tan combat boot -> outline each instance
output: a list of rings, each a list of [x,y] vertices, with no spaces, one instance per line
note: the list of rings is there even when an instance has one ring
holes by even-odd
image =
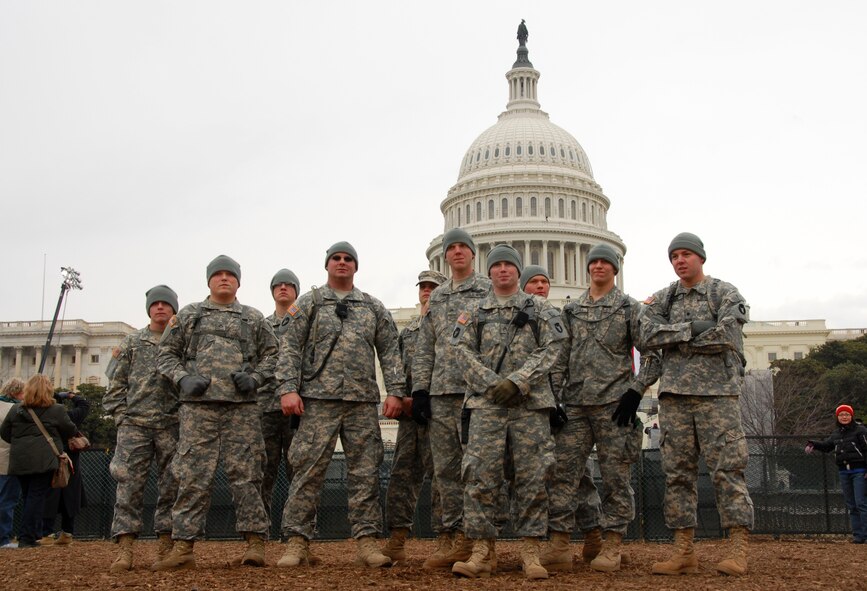
[[[73,535],[67,532],[61,531],[58,535],[55,541],[55,545],[61,546],[62,545],[68,545],[72,543],[73,539]]]
[[[165,559],[157,562],[152,566],[152,570],[157,571],[169,571],[196,568],[195,559],[193,552],[194,540],[175,540],[171,552],[167,555]]]
[[[539,580],[548,578],[548,571],[540,564],[539,555],[540,542],[538,538],[532,537],[525,537],[522,544],[521,551],[522,568],[526,579],[531,580]]]
[[[374,536],[362,536],[356,540],[357,544],[357,557],[355,563],[358,565],[372,567],[374,568],[391,566],[391,558],[383,554],[379,548]]]
[[[458,530],[455,535],[451,551],[448,557],[452,564],[458,561],[467,561],[474,552],[474,541],[466,537],[464,533]]]
[[[303,564],[309,567],[310,561],[309,543],[307,539],[302,536],[293,536],[288,539],[284,553],[276,565],[279,567],[294,567]]]
[[[570,535],[566,532],[551,532],[549,542],[539,558],[540,564],[548,570],[565,571],[571,571],[573,568],[573,557],[570,545]]]
[[[173,541],[170,533],[160,533],[158,536],[158,543],[155,563],[165,559],[171,551],[173,547]]]
[[[489,539],[479,539],[474,542],[473,546],[473,550],[468,560],[455,562],[452,568],[452,573],[457,576],[461,576],[471,578],[489,578],[494,570],[491,563],[494,553],[494,547],[493,540]]]
[[[602,572],[614,572],[619,570],[621,565],[621,552],[622,534],[616,532],[608,531],[607,530],[601,552],[590,562],[590,567],[594,570]]]
[[[741,526],[734,526],[730,528],[730,548],[728,557],[717,564],[716,568],[719,573],[728,575],[741,576],[747,574],[747,564],[748,528]]]
[[[260,534],[248,532],[245,535],[247,546],[240,562],[242,565],[255,566],[260,567],[265,566],[265,556],[264,537]]]
[[[443,532],[438,535],[436,542],[436,549],[434,553],[426,559],[423,564],[423,568],[428,569],[433,569],[451,567],[452,563],[448,560],[453,544],[453,539],[451,533],[447,532]]]
[[[110,573],[116,574],[131,570],[133,562],[133,544],[136,537],[132,534],[123,534],[117,537],[117,542],[119,547],[118,554],[116,558],[110,567]]]
[[[694,528],[685,528],[674,530],[674,553],[668,560],[661,562],[654,563],[652,567],[652,573],[666,575],[693,574],[698,573],[698,560],[693,547]]]
[[[409,532],[409,528],[393,528],[390,533],[391,534],[387,542],[381,553],[396,562],[406,560],[405,544]]]
[[[597,527],[586,532],[582,549],[582,558],[584,562],[589,563],[601,552],[603,542],[601,532],[601,528]]]

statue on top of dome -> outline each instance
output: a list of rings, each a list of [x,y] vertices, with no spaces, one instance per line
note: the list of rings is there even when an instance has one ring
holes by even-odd
[[[526,20],[522,19],[518,27],[517,33],[517,37],[520,46],[525,46],[529,35],[527,26],[525,25],[525,21]]]

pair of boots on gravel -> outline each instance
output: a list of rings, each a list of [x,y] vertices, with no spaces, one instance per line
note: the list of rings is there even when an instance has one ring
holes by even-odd
[[[605,572],[613,572],[619,570],[622,563],[627,563],[626,556],[622,552],[622,535],[616,532],[606,532],[604,541],[600,528],[595,528],[586,532],[582,552],[582,559],[594,570]],[[541,564],[549,570],[568,571],[573,570],[573,558],[569,532],[552,532],[549,543],[540,557]]]
[[[278,562],[276,566],[287,568],[301,566],[309,566],[320,562],[310,552],[308,540],[301,536],[293,536],[288,539],[284,553]],[[356,539],[357,548],[356,565],[375,568],[392,566],[392,559],[381,552],[374,536],[362,536]]]
[[[193,552],[194,540],[172,540],[170,534],[164,533],[159,535],[156,560],[150,568],[154,571],[169,571],[191,569],[196,568],[195,557]],[[233,565],[265,566],[264,536],[253,533],[246,533],[245,537],[247,544],[244,554],[232,562]],[[132,534],[122,534],[116,539],[119,547],[117,556],[110,568],[110,573],[117,574],[131,570],[133,566],[133,548],[136,536]]]
[[[698,572],[698,559],[693,546],[694,528],[685,528],[674,530],[674,552],[668,560],[654,563],[652,567],[652,573],[664,575],[693,574]],[[728,556],[715,566],[718,573],[734,576],[741,576],[746,574],[748,569],[747,555],[748,547],[748,528],[741,526],[730,527],[730,536]]]

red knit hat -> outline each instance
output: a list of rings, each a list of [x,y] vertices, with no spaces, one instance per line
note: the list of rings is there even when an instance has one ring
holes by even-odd
[[[851,415],[854,416],[854,412],[852,407],[849,405],[843,404],[839,406],[838,406],[835,412],[835,416],[840,416],[838,415],[842,412],[847,412]]]

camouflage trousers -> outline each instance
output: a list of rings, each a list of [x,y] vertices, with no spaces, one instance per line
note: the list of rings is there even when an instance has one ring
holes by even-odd
[[[262,466],[264,461],[264,445],[261,432],[260,412],[255,402],[240,403],[208,402],[204,403],[182,403],[179,410],[180,434],[177,453],[173,462],[173,469],[178,479],[179,491],[172,512],[172,537],[177,540],[193,540],[203,535],[215,477],[220,460],[228,481],[235,507],[236,529],[239,533],[256,533],[267,537],[268,523],[261,497]]]
[[[304,411],[287,458],[294,472],[282,517],[282,533],[284,537],[301,536],[310,539],[314,537],[317,511],[327,471],[339,437],[344,451],[347,468],[348,514],[352,538],[380,534],[382,530],[379,472],[384,453],[376,403],[304,398]]]
[[[261,414],[261,426],[265,449],[265,461],[263,465],[262,492],[262,499],[267,517],[271,522],[272,514],[271,510],[274,485],[276,480],[281,462],[286,458],[295,430],[290,428],[291,417],[285,415],[280,411],[268,411]],[[287,481],[291,482],[292,474],[290,466],[287,461],[286,466]]]
[[[548,410],[512,409],[473,409],[471,417],[468,442],[462,465],[463,480],[465,484],[464,497],[464,531],[468,537],[476,539],[496,538],[498,534],[498,518],[507,446],[511,450],[514,467],[514,493],[515,519],[512,527],[517,536],[544,536],[548,530],[548,497],[545,484],[555,460],[553,439],[551,435]]]
[[[402,416],[399,420],[397,436],[388,487],[386,495],[387,526],[389,530],[396,528],[412,528],[417,503],[424,480],[433,476],[433,465],[429,434],[429,426],[421,426],[410,418]],[[440,500],[436,488],[431,485],[431,526],[434,532],[439,532],[442,528],[442,513]]]
[[[580,478],[575,499],[575,524],[579,530],[584,533],[601,526],[602,517],[601,500],[593,479],[591,462],[588,461]],[[549,520],[549,528],[555,531]],[[549,498],[549,507],[553,501]],[[549,487],[549,495],[553,494]]]
[[[585,504],[593,498],[592,492],[585,488],[584,498],[580,498],[580,482],[586,471],[587,461],[595,443],[603,485],[603,492],[597,516],[599,526],[604,530],[625,534],[628,526],[635,516],[634,492],[631,486],[631,466],[640,450],[642,431],[631,426],[619,427],[610,418],[617,406],[618,402],[601,405],[567,407],[568,421],[562,430],[556,436],[556,467],[548,489],[551,495],[549,528],[553,531],[572,532],[576,520],[576,516],[593,510]],[[582,516],[583,525],[589,525],[592,519]]]
[[[178,486],[171,464],[178,445],[178,425],[174,424],[163,428],[151,428],[123,423],[117,430],[117,441],[109,469],[111,475],[117,483],[114,513],[111,529],[111,536],[116,537],[122,534],[141,535],[143,526],[144,492],[152,460],[156,465],[158,494],[153,523],[155,534],[172,532],[171,510],[177,494]]]
[[[659,421],[662,432],[660,443],[662,466],[666,479],[664,510],[666,524],[671,530],[696,527],[698,464],[699,452],[703,453],[713,483],[717,507],[723,528],[742,526],[752,529],[754,521],[753,505],[746,485],[744,473],[748,459],[748,448],[742,427],[738,396],[698,396],[663,393],[660,397]]]
[[[460,441],[461,425],[461,412],[464,397],[463,393],[431,396],[431,411],[432,417],[429,423],[429,432],[434,473],[433,485],[436,489],[442,504],[442,527],[440,531],[450,532],[463,529],[464,487],[461,475],[461,468],[464,452],[464,448]],[[502,462],[499,473],[502,482]]]

